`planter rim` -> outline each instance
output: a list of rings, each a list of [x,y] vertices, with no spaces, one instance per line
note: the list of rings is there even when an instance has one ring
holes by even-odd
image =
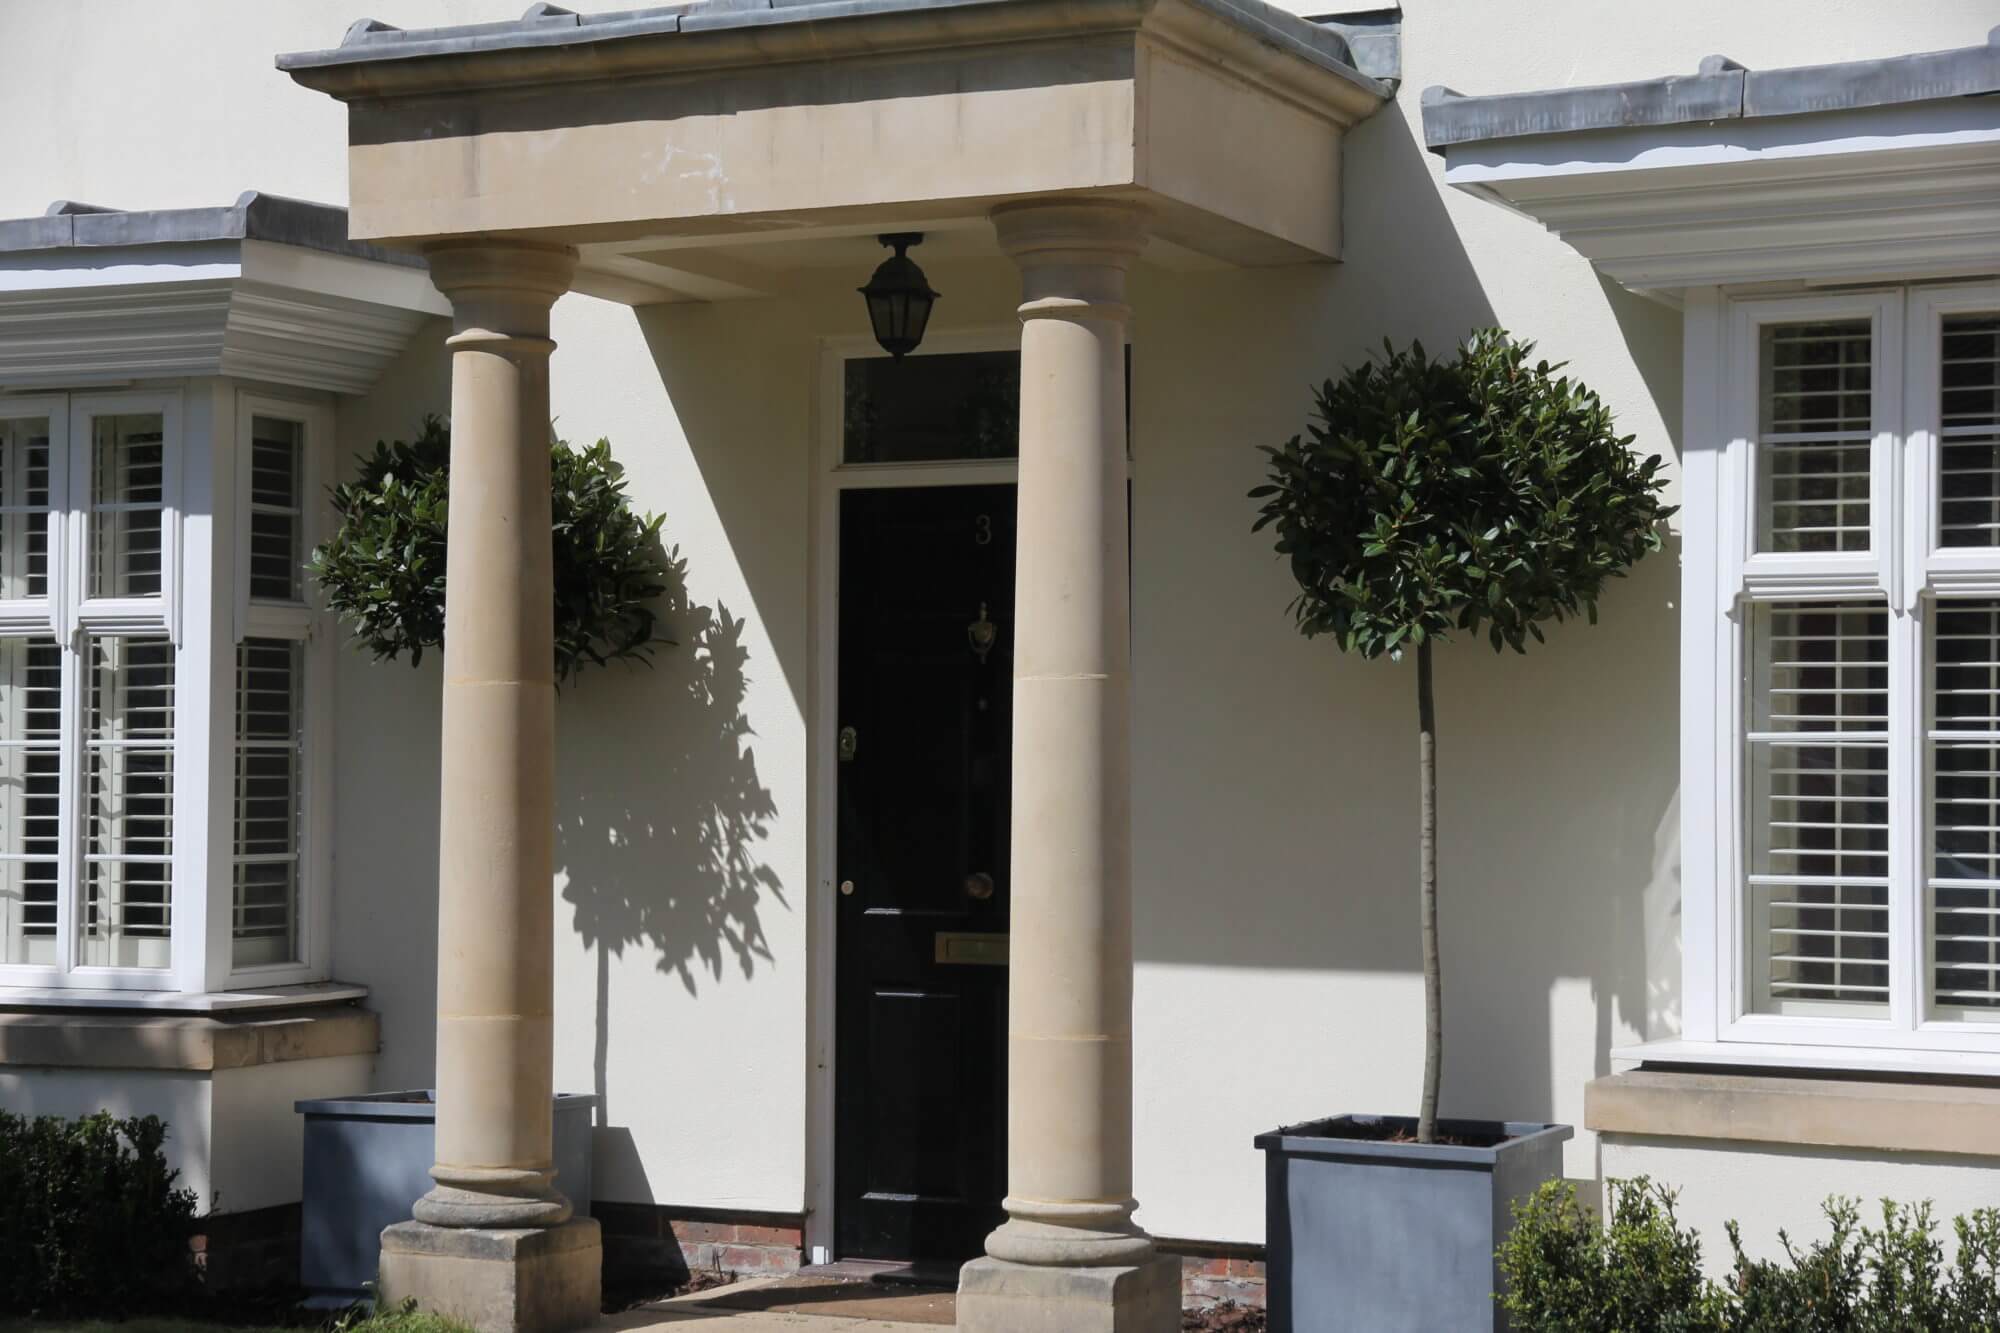
[[[1341,1114],[1287,1126],[1256,1136],[1253,1144],[1258,1149],[1319,1158],[1374,1159],[1405,1166],[1492,1166],[1505,1157],[1528,1150],[1531,1145],[1565,1142],[1574,1136],[1573,1126],[1558,1123],[1461,1119],[1439,1120],[1442,1132],[1466,1135],[1507,1135],[1504,1141],[1489,1147],[1440,1144],[1397,1143],[1333,1136],[1318,1131],[1332,1125],[1389,1125],[1414,1130],[1417,1117]]]
[[[387,1120],[435,1120],[435,1089],[408,1089],[330,1098],[297,1100],[294,1104],[295,1112],[311,1115],[362,1117]],[[558,1109],[569,1107],[594,1107],[598,1100],[595,1094],[557,1092],[553,1098]],[[419,1095],[431,1100],[413,1101],[408,1099]]]

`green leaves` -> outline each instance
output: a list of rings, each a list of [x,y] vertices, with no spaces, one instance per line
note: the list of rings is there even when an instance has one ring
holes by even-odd
[[[1677,1224],[1673,1193],[1643,1179],[1607,1182],[1611,1206],[1607,1226],[1578,1202],[1573,1184],[1551,1180],[1514,1208],[1514,1223],[1497,1255],[1508,1287],[1501,1301],[1524,1333],[1722,1333],[1723,1300],[1702,1275],[1700,1239]]]
[[[1945,1265],[1930,1205],[1881,1202],[1881,1229],[1862,1226],[1853,1201],[1835,1197],[1823,1205],[1828,1238],[1800,1248],[1779,1231],[1779,1258],[1753,1259],[1745,1252],[1736,1222],[1724,1224],[1735,1259],[1729,1279],[1720,1285],[1702,1276],[1700,1239],[1674,1216],[1674,1193],[1643,1178],[1607,1181],[1611,1207],[1607,1225],[1579,1203],[1569,1182],[1549,1182],[1516,1209],[1514,1225],[1498,1254],[1509,1287],[1502,1300],[1522,1333],[1974,1333],[2000,1327],[2000,1211],[1985,1208],[1953,1220],[1959,1246],[1954,1263]]]
[[[69,1121],[54,1116],[26,1117],[0,1112],[0,1316],[150,1313],[170,1309],[197,1290],[188,1241],[194,1227],[196,1197],[177,1185],[178,1173],[166,1165],[163,1149],[168,1130],[157,1117],[115,1119],[104,1112]]]
[[[414,442],[378,443],[354,482],[336,487],[332,499],[341,523],[331,538],[313,552],[308,566],[332,607],[379,660],[408,655],[412,665],[443,642],[450,447],[448,427],[431,415]],[[552,527],[556,680],[566,684],[587,664],[649,659],[657,643],[655,601],[667,588],[669,558],[661,541],[662,517],[633,513],[626,495],[626,482],[606,440],[578,449],[558,440],[551,445]]]
[[[1661,458],[1638,459],[1596,395],[1546,362],[1528,363],[1533,348],[1497,329],[1476,333],[1450,362],[1431,360],[1419,343],[1350,369],[1317,390],[1313,423],[1279,448],[1267,448],[1268,480],[1249,494],[1262,502],[1252,531],[1275,528],[1277,553],[1286,557],[1301,590],[1290,608],[1302,633],[1332,635],[1343,649],[1372,658],[1455,630],[1484,635],[1496,650],[1542,641],[1541,621],[1594,612],[1604,583],[1659,546],[1663,521],[1674,511],[1659,502]]]

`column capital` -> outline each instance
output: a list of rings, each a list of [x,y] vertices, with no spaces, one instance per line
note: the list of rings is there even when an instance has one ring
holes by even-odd
[[[1124,277],[1132,259],[1144,249],[1149,219],[1144,207],[1121,199],[1027,199],[999,205],[991,213],[1001,247],[1023,273],[1023,318],[1125,318]]]
[[[454,305],[455,327],[462,332],[471,329],[531,338],[546,336],[549,307],[570,288],[577,263],[577,253],[573,247],[552,243],[470,237],[438,242],[424,249],[432,282]]]
[[[1095,262],[1126,263],[1144,248],[1149,221],[1147,210],[1141,204],[1115,199],[1050,198],[1013,201],[996,206],[991,214],[1002,249],[1019,264]]]

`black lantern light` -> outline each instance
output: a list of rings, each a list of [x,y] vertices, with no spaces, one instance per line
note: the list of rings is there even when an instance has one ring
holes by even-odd
[[[880,243],[895,249],[895,254],[881,263],[865,286],[858,289],[865,298],[873,332],[879,344],[893,357],[900,358],[917,347],[922,340],[931,310],[939,294],[930,288],[922,269],[904,253],[908,248],[923,242],[923,233],[881,234]]]

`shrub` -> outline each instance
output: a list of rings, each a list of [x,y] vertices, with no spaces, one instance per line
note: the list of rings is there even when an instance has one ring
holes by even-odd
[[[1781,1259],[1757,1260],[1746,1255],[1736,1223],[1727,1224],[1735,1264],[1726,1284],[1701,1276],[1699,1239],[1676,1221],[1672,1193],[1641,1178],[1609,1182],[1612,1203],[1607,1226],[1579,1204],[1571,1185],[1553,1181],[1515,1210],[1515,1224],[1498,1257],[1509,1288],[1501,1298],[1521,1333],[1983,1333],[2000,1327],[2000,1210],[1982,1209],[1954,1221],[1959,1254],[1945,1266],[1929,1204],[1904,1206],[1884,1200],[1880,1229],[1862,1226],[1854,1203],[1836,1197],[1823,1205],[1831,1234],[1801,1251],[1780,1231]]]
[[[116,1119],[102,1113],[71,1121],[51,1116],[28,1119],[0,1111],[0,1315],[37,1315],[122,1312],[182,1296],[193,1288],[194,1271],[188,1245],[195,1213],[194,1193],[176,1187],[177,1172],[166,1167],[162,1149],[168,1131],[158,1117]]]
[[[308,566],[334,609],[379,660],[408,656],[413,666],[443,642],[450,445],[448,426],[431,415],[413,442],[378,442],[354,481],[336,487],[331,500],[340,520],[336,532],[313,552]],[[612,458],[607,440],[578,449],[561,440],[551,441],[556,680],[566,684],[586,665],[649,659],[658,640],[652,602],[666,590],[667,557],[660,544],[661,517],[637,515],[630,507],[622,470]]]
[[[1518,1329],[1562,1333],[1682,1333],[1720,1328],[1713,1311],[1718,1297],[1702,1274],[1700,1240],[1677,1225],[1672,1194],[1643,1179],[1609,1182],[1611,1215],[1607,1226],[1578,1202],[1572,1185],[1551,1181],[1515,1210],[1515,1223],[1499,1254],[1508,1289],[1503,1299]]]

